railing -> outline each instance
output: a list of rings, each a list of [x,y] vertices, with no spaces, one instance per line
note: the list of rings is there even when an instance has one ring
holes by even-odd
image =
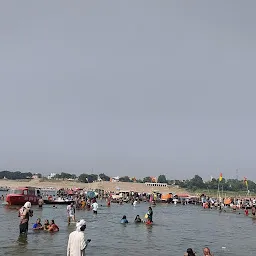
[[[168,187],[168,184],[166,183],[152,183],[146,182],[145,184],[146,186],[157,187]]]

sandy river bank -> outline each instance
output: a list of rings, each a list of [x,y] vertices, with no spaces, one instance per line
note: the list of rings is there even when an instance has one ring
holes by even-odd
[[[187,192],[175,186],[163,187],[149,187],[142,183],[118,182],[104,182],[84,183],[73,181],[55,181],[57,180],[52,181],[50,180],[46,181],[42,181],[38,179],[34,179],[32,180],[0,180],[0,187],[4,187],[6,186],[11,188],[15,188],[25,186],[30,186],[42,188],[52,187],[57,189],[64,188],[84,188],[88,190],[93,189],[101,189],[107,191],[132,191],[149,193],[153,191],[158,191],[161,193],[170,193],[168,192],[177,193],[184,193]]]

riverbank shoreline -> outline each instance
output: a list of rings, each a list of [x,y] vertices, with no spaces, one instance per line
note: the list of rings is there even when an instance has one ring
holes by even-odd
[[[0,187],[8,187],[13,188],[29,186],[33,187],[44,188],[52,188],[56,189],[67,188],[79,188],[89,190],[93,190],[98,189],[110,192],[121,191],[132,191],[140,193],[149,193],[153,192],[166,193],[170,193],[181,194],[188,193],[187,191],[176,186],[160,187],[154,187],[148,186],[144,183],[122,182],[111,182],[105,181],[89,183],[83,183],[75,181],[59,180],[42,180],[38,179],[28,180],[5,180],[1,179],[0,182]]]

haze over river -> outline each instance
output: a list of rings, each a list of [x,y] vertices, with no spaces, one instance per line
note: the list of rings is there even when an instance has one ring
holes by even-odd
[[[220,213],[216,210],[203,210],[200,206],[188,205],[158,205],[152,208],[154,212],[153,219],[154,223],[151,227],[144,224],[136,224],[133,222],[136,215],[144,216],[148,208],[148,204],[144,203],[138,204],[135,208],[130,204],[118,205],[113,203],[109,208],[105,206],[105,201],[99,201],[99,208],[98,215],[93,215],[92,211],[87,211],[81,210],[77,211],[77,219],[84,218],[87,222],[86,237],[92,239],[86,250],[86,255],[107,255],[111,256],[132,255],[182,256],[188,247],[192,247],[198,254],[196,255],[202,255],[202,247],[209,246],[216,256],[233,255],[231,256],[255,255],[256,247],[255,239],[256,237],[256,221],[242,214],[227,212]],[[33,205],[34,215],[30,220],[28,239],[19,239],[19,228],[18,207],[11,209],[1,204],[0,209],[1,226],[0,239],[0,255],[24,256],[35,255],[66,255],[66,248],[69,233],[75,229],[75,224],[67,225],[66,214],[66,206],[59,206],[55,209],[49,205],[44,205],[42,210]],[[39,216],[42,220],[42,222],[46,219],[54,219],[56,223],[60,228],[60,232],[52,234],[43,231],[37,232],[32,231],[32,225]],[[126,225],[120,224],[120,219],[125,213],[130,223]]]

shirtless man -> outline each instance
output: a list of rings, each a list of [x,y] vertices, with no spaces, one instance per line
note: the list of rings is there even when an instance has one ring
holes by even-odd
[[[211,254],[210,249],[207,247],[206,246],[203,250],[204,256],[213,256],[215,255]]]

